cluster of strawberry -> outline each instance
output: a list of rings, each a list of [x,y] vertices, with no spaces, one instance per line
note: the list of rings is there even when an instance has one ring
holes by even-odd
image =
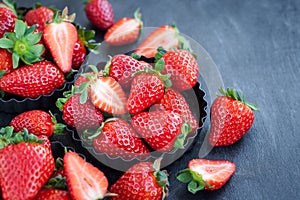
[[[120,54],[114,56],[109,60],[104,69],[99,71],[97,67],[89,66],[92,71],[80,75],[80,77],[76,80],[74,89],[65,93],[66,98],[61,98],[57,100],[57,105],[63,113],[63,117],[67,125],[78,130],[83,131],[82,138],[93,144],[97,153],[104,153],[112,157],[121,157],[127,160],[135,157],[146,158],[150,151],[141,138],[155,151],[168,152],[175,148],[184,148],[185,139],[190,133],[198,128],[199,124],[193,115],[185,98],[180,92],[190,89],[196,84],[198,73],[198,65],[196,60],[190,52],[185,50],[173,50],[159,53],[160,57],[156,56],[157,60],[155,66],[127,55]],[[84,130],[86,129],[98,129],[92,133]]]
[[[66,8],[62,13],[37,4],[30,10],[24,13],[18,12],[16,5],[8,0],[3,0],[0,5],[0,70],[1,74],[0,83],[0,91],[26,98],[36,98],[42,95],[47,95],[64,85],[68,73],[79,68],[85,59],[88,48],[95,49],[98,44],[94,42],[93,38],[95,33],[73,25],[74,15],[68,16]]]

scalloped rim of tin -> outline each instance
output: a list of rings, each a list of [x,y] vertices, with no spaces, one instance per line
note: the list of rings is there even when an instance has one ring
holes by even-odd
[[[201,107],[199,104],[200,117],[199,121],[199,125],[201,121],[201,126],[199,126],[195,132],[191,136],[191,134],[185,139],[184,149],[177,149],[166,152],[156,153],[160,156],[155,156],[151,151],[149,156],[144,159],[132,158],[127,160],[120,156],[116,157],[112,157],[104,153],[100,153],[96,152],[92,146],[86,146],[84,142],[80,138],[79,134],[74,130],[67,127],[67,131],[71,132],[73,140],[80,143],[82,147],[86,149],[89,153],[101,163],[109,167],[119,170],[119,169],[112,167],[114,164],[118,164],[122,163],[127,165],[127,168],[138,162],[153,161],[161,156],[163,158],[162,163],[169,159],[175,158],[174,160],[165,165],[162,164],[162,167],[166,167],[174,162],[181,157],[188,151],[192,148],[192,145],[195,139],[201,131],[204,125],[205,121],[207,117],[207,111],[208,103],[206,99],[206,93],[201,88],[201,84],[198,80],[195,88],[193,86],[193,90],[197,89],[201,93],[197,95],[197,99],[202,101],[205,105]],[[75,82],[78,75],[80,77],[80,72],[76,74]],[[79,139],[74,135],[76,134],[78,135]],[[103,162],[103,159],[107,160],[107,162]],[[201,111],[203,115],[201,118]],[[97,157],[103,157],[102,159]]]

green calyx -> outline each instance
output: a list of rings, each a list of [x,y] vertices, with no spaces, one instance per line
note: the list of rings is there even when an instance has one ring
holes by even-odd
[[[74,94],[81,94],[80,99],[80,103],[82,104],[86,103],[86,102],[88,98],[88,94],[89,88],[92,82],[95,82],[100,73],[102,73],[103,74],[102,70],[101,72],[98,71],[97,67],[93,65],[89,65],[89,67],[92,71],[94,73],[85,73],[80,75],[89,79],[89,81],[87,82],[82,83],[80,86],[75,86],[74,89]]]
[[[156,159],[153,164],[152,167],[153,171],[153,175],[154,175],[156,179],[156,183],[163,188],[163,192],[162,199],[165,199],[168,195],[168,189],[169,183],[168,178],[168,174],[165,170],[161,171],[160,169],[160,165],[162,160],[162,157]]]
[[[186,51],[192,52],[192,49],[190,43],[185,37],[180,34],[180,32],[175,23],[174,24],[173,22],[172,27],[175,29],[177,38],[178,39],[179,49],[188,50]]]
[[[177,136],[177,138],[174,144],[174,148],[179,149],[184,149],[184,143],[186,139],[186,138],[188,135],[192,130],[192,128],[190,124],[185,120],[185,122],[182,124],[181,129],[181,134]]]
[[[97,43],[95,39],[94,41],[95,33],[95,32],[96,31],[92,30],[87,31],[85,28],[77,27],[78,37],[83,43],[85,47],[86,47],[92,52],[95,54],[99,54],[100,52],[98,47],[99,47],[101,43]]]
[[[260,108],[257,105],[250,103],[246,101],[244,95],[239,93],[237,90],[231,88],[227,88],[226,91],[222,88],[220,88],[219,91],[221,94],[221,95],[232,98],[232,99],[240,101],[247,106],[253,110],[257,110]],[[219,94],[218,96],[220,96]]]
[[[161,72],[163,71],[165,64],[164,60],[162,58],[155,63],[155,69],[151,69],[147,67],[144,68],[144,69],[133,74],[132,76],[134,76],[145,73],[154,74],[158,76],[164,83],[165,90],[166,90],[172,86],[172,83],[170,79],[171,75],[172,74],[162,74]]]
[[[40,61],[44,59],[41,56],[45,49],[43,45],[41,44],[37,44],[41,41],[42,33],[34,33],[34,31],[36,27],[36,25],[34,25],[30,27],[28,27],[26,23],[21,20],[17,20],[15,24],[14,32],[9,32],[5,33],[3,38],[0,39],[0,48],[2,48],[6,49],[10,52],[12,53],[13,67],[15,70],[18,66],[21,59],[25,64],[30,65]]]
[[[58,176],[49,179],[47,183],[42,187],[45,188],[51,188],[63,190],[67,190],[67,186],[66,177],[62,177],[61,175],[56,175]]]
[[[63,123],[58,123],[56,117],[50,112],[52,111],[49,111],[50,117],[51,115],[51,120],[54,125],[54,132],[55,134],[59,134],[63,133],[65,128],[66,128],[66,125],[62,124]]]
[[[182,170],[180,171],[178,177],[177,175],[177,180],[183,183],[188,183],[188,191],[192,193],[192,194],[196,194],[198,191],[206,189],[205,188],[205,186],[212,187],[207,182],[203,180],[202,175],[198,173],[187,168],[187,169]]]
[[[63,111],[63,107],[66,102],[67,102],[69,98],[71,98],[74,94],[75,89],[73,85],[71,89],[71,90],[63,92],[63,96],[65,97],[61,98],[58,98],[56,102],[56,107],[61,111]]]
[[[35,143],[41,143],[41,144],[45,141],[40,139],[35,135],[33,134],[29,134],[28,130],[26,129],[23,130],[23,132],[14,132],[14,128],[12,126],[8,126],[0,129],[0,149],[4,148],[6,146],[13,144],[18,144],[22,142]]]

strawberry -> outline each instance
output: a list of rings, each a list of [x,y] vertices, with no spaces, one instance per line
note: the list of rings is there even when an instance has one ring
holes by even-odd
[[[257,106],[245,101],[245,98],[239,94],[236,90],[228,88],[225,92],[221,87],[220,93],[225,96],[220,96],[215,99],[211,107],[211,128],[209,137],[209,141],[212,146],[227,146],[232,144],[236,142],[242,138],[251,127],[254,120],[254,114],[252,110],[257,110],[258,108]]]
[[[131,84],[130,94],[129,94],[127,107],[130,114],[136,114],[148,108],[162,98],[164,94],[164,89],[170,87],[171,83],[169,81],[169,75],[163,75],[160,73],[161,67],[162,62],[157,62],[154,70],[147,68],[144,70],[136,73]]]
[[[5,74],[0,80],[0,89],[6,92],[24,97],[35,98],[39,97],[41,95],[46,95],[52,93],[55,89],[59,88],[63,85],[65,81],[64,74],[52,63],[48,61],[42,61],[29,66],[25,66],[15,70],[9,74]]]
[[[103,123],[104,118],[101,112],[97,109],[95,107],[90,101],[86,101],[85,103],[81,104],[80,101],[80,94],[76,94],[74,95],[72,91],[64,92],[65,98],[59,98],[56,103],[57,107],[61,110],[63,114],[63,118],[67,125],[68,125],[75,129],[80,130],[90,129],[94,129],[98,128],[101,123],[102,121]]]
[[[43,39],[46,45],[50,51],[53,58],[55,62],[61,70],[65,73],[71,72],[73,51],[78,38],[77,33],[77,28],[69,21],[73,21],[76,15],[71,15],[69,18],[67,15],[68,10],[65,8],[62,14],[62,18],[58,18],[58,12],[56,12],[53,18],[52,23],[48,24],[44,30],[43,35]]]
[[[70,196],[69,195],[68,191],[61,190],[57,189],[49,188],[48,189],[44,189],[40,190],[36,197],[35,196],[34,200],[71,200]]]
[[[145,62],[136,60],[130,56],[119,54],[120,55],[115,55],[108,63],[106,66],[107,73],[113,78],[117,81],[118,81],[120,85],[124,88],[129,88],[135,72],[142,71],[145,67],[149,68],[153,67],[149,64]]]
[[[5,144],[4,148],[2,142],[4,141],[2,138],[1,143],[2,148],[0,151],[0,181],[2,192],[3,199],[33,199],[37,194],[42,187],[47,181],[50,177],[54,170],[54,159],[52,154],[50,150],[42,144],[38,143],[42,141],[40,141],[32,134],[28,135],[28,132],[25,128],[24,132],[13,133],[9,134],[9,133],[3,134],[2,129],[0,132],[2,137],[8,139],[9,143]],[[8,134],[11,138],[7,138]],[[9,127],[5,129],[10,129]]]
[[[78,28],[77,33],[78,31],[78,39],[75,45],[72,58],[72,68],[75,69],[79,69],[80,65],[81,66],[85,59],[87,54],[87,52],[86,48],[90,51],[96,54],[99,53],[97,49],[99,47],[100,43],[96,43],[94,39],[95,33],[93,30],[87,31],[83,28]]]
[[[35,24],[37,25],[37,30],[42,33],[47,25],[46,23],[51,21],[53,17],[54,13],[54,11],[44,6],[38,5],[32,9],[28,11],[24,17],[24,21],[29,25],[27,26],[31,26]]]
[[[166,53],[162,56],[162,60],[163,59],[165,64],[162,73],[166,73],[171,74],[170,81],[171,79],[173,88],[175,88],[179,91],[190,89],[196,84],[198,77],[198,73],[199,71],[197,62],[195,58],[189,51],[185,50],[171,50]]]
[[[85,73],[79,76],[76,80],[74,84],[74,86],[78,86],[79,87],[82,83],[87,82],[91,81],[90,80],[89,78],[85,77],[87,73],[88,74],[95,74],[92,72],[89,72]]]
[[[234,163],[229,161],[223,160],[215,160],[197,159],[193,159],[188,163],[188,168],[181,171],[177,178],[181,182],[188,183],[188,191],[194,194],[203,189],[210,190],[216,190],[222,187],[230,178],[234,173],[236,168]]]
[[[43,145],[51,151],[52,151],[52,147],[51,143],[49,139],[46,135],[40,135],[39,134],[38,139],[43,141]]]
[[[179,47],[179,43],[178,34],[179,34],[178,29],[174,26],[160,26],[148,35],[144,41],[139,45],[135,51],[136,54],[144,56],[148,58],[154,57],[157,52],[158,47],[163,47],[163,48],[168,50],[171,48],[177,48]]]
[[[116,118],[109,118],[103,123],[97,131],[97,133],[88,137],[89,139],[93,139],[93,145],[96,152],[100,153],[104,153],[114,158],[119,156],[125,159],[130,159],[136,157],[143,158],[147,156],[149,152],[148,148],[144,145],[142,141],[128,122],[122,119]]]
[[[113,200],[125,200],[129,199],[140,200],[148,199],[155,200],[163,200],[167,195],[168,178],[165,171],[159,171],[159,161],[155,161],[154,163],[148,162],[141,162],[133,166],[129,169],[111,186],[110,191],[117,194],[117,196],[110,198]]]
[[[171,88],[169,88],[167,92],[164,95],[162,99],[153,106],[153,111],[158,110],[162,110],[173,111],[184,117],[186,122],[191,126],[193,132],[199,127],[199,123],[198,122],[193,115],[189,106],[185,99],[185,97],[177,91]]]
[[[5,0],[4,0],[4,4],[0,5],[0,38],[2,38],[6,32],[13,32],[15,24],[15,23],[17,20],[17,15],[14,7],[9,1]]]
[[[114,14],[113,9],[110,3],[106,0],[88,0],[87,4],[86,2],[85,12],[88,19],[93,25],[102,30],[106,30],[113,25],[114,21]]]
[[[126,17],[119,20],[112,26],[110,27],[104,36],[104,41],[108,44],[114,46],[122,45],[126,44],[131,43],[137,40],[140,34],[142,27],[143,23],[141,20],[141,12],[140,14],[139,9],[137,10],[136,10],[134,14],[134,18],[128,18]]]
[[[136,115],[132,117],[132,125],[134,128],[154,150],[165,152],[171,151],[174,147],[177,148],[184,148],[184,142],[186,137],[191,130],[189,124],[185,123],[184,122],[183,116],[181,116],[177,113],[169,111],[155,111],[151,112],[143,112]]]
[[[108,181],[103,172],[100,171],[100,170],[84,160],[78,154],[74,152],[67,152],[64,156],[64,167],[68,188],[70,195],[73,200],[89,200],[100,199],[104,198],[107,191],[108,185]]]
[[[42,135],[49,137],[54,133],[62,133],[65,127],[65,125],[57,123],[55,116],[44,111],[40,110],[31,110],[33,111],[28,111],[18,115],[11,120],[10,125],[11,126],[13,126],[15,131],[21,131],[25,128],[31,133],[37,135],[37,136]]]
[[[103,72],[99,73],[97,68],[91,65],[89,66],[93,71],[95,73],[90,73],[83,75],[89,78],[91,80],[88,82],[86,82],[77,87],[79,90],[75,90],[75,93],[81,93],[81,99],[80,103],[85,103],[88,97],[88,93],[91,100],[95,107],[105,112],[112,114],[125,114],[127,110],[126,109],[126,104],[127,100],[124,91],[120,85],[115,79],[111,77],[107,77],[103,76]]]
[[[44,53],[45,49],[41,41],[42,33],[35,32],[36,25],[28,27],[26,23],[21,20],[17,20],[15,23],[14,32],[6,33],[3,38],[0,39],[0,48],[4,48],[8,50],[12,54],[13,68],[18,68],[20,59],[24,64],[30,65],[39,61],[43,60],[41,56]]]
[[[0,70],[6,70],[4,71],[9,72],[13,70],[12,55],[10,52],[5,49],[1,49],[0,47]]]

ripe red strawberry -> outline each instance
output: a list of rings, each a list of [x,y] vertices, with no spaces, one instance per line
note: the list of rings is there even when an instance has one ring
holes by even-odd
[[[42,61],[29,66],[25,66],[15,70],[9,74],[5,74],[0,80],[0,89],[5,92],[24,97],[35,98],[41,95],[48,94],[52,93],[55,89],[59,88],[63,85],[65,81],[64,74],[52,63],[48,61]]]
[[[29,25],[27,26],[31,26],[35,24],[37,25],[37,30],[42,33],[47,25],[46,23],[51,21],[53,17],[54,13],[54,11],[44,6],[39,6],[41,7],[35,7],[35,8],[28,11],[24,17],[24,21]]]
[[[236,168],[234,163],[229,161],[223,160],[215,160],[197,159],[189,161],[188,168],[181,171],[177,178],[180,181],[184,183],[189,183],[188,188],[189,191],[194,194],[199,191],[204,189],[209,190],[216,190],[222,187],[230,178],[234,173]]]
[[[33,199],[37,194],[42,187],[47,181],[50,177],[54,169],[54,159],[50,150],[42,144],[22,142],[18,144],[12,144],[5,147],[0,151],[0,182],[2,191],[3,199]]]
[[[199,127],[199,123],[198,122],[193,115],[189,106],[185,99],[185,97],[181,94],[175,90],[171,88],[169,88],[160,101],[156,104],[154,106],[153,110],[163,110],[172,111],[177,113],[182,116],[184,116],[186,122],[191,125],[192,131],[194,131]]]
[[[98,128],[102,122],[103,122],[104,118],[101,112],[97,109],[95,107],[90,101],[86,101],[85,103],[81,104],[80,101],[80,94],[75,94],[75,95],[69,92],[70,93],[65,93],[65,98],[59,98],[56,104],[57,106],[63,113],[63,118],[67,125],[68,125],[77,130],[94,129]]]
[[[120,85],[124,88],[129,88],[135,72],[141,71],[146,68],[145,67],[149,68],[153,67],[149,64],[145,62],[136,60],[130,56],[119,54],[120,55],[115,55],[108,64],[106,69],[111,77],[118,81]]]
[[[65,125],[57,123],[55,116],[44,111],[40,110],[31,110],[33,111],[28,111],[18,115],[11,120],[10,125],[11,126],[13,126],[15,131],[22,131],[25,127],[29,132],[38,136],[40,135],[44,135],[48,137],[49,137],[54,133],[60,133],[64,130],[65,126]]]
[[[106,30],[113,25],[114,21],[114,14],[113,9],[110,3],[106,0],[89,0],[86,5],[85,10],[86,15],[88,19],[93,25],[102,30]]]
[[[169,81],[169,75],[162,75],[160,72],[160,62],[155,65],[155,70],[147,68],[144,70],[136,73],[132,81],[131,86],[130,93],[128,99],[127,107],[130,114],[136,114],[148,108],[155,103],[159,101],[163,97],[165,88],[169,88],[171,84]]]
[[[40,190],[36,197],[35,196],[34,200],[71,200],[71,196],[70,198],[68,191],[67,191],[56,189],[51,188],[48,188]]]
[[[162,200],[166,197],[167,193],[168,179],[166,172],[162,171],[159,171],[159,165],[156,161],[154,164],[150,162],[141,162],[136,164],[124,173],[121,178],[120,178],[111,186],[110,191],[117,194],[117,196],[110,198],[113,200],[125,200],[129,199],[140,200],[148,199],[155,200]]]
[[[75,45],[73,53],[72,62],[72,68],[75,69],[79,69],[79,68],[85,60],[87,52],[87,49],[92,52],[95,53],[99,53],[97,48],[100,44],[101,43],[96,43],[94,39],[95,33],[96,32],[92,30],[88,31],[87,32],[84,28],[80,28],[77,30],[78,34],[78,39]]]
[[[89,77],[90,81],[79,86],[79,91],[83,97],[80,103],[86,103],[88,96],[88,92],[91,101],[96,107],[102,111],[112,114],[123,114],[127,113],[126,106],[127,99],[123,90],[119,83],[115,79],[111,77],[105,77],[101,75],[103,72],[99,73],[97,68],[94,66],[90,66],[94,73],[90,73],[83,75]]]
[[[79,87],[82,83],[87,82],[91,81],[90,80],[89,78],[85,77],[85,74],[95,74],[92,72],[88,72],[86,73],[85,73],[79,76],[76,80],[74,84],[74,86],[78,86]]]
[[[180,91],[190,89],[196,84],[198,77],[198,73],[199,71],[197,62],[195,58],[189,51],[185,50],[172,50],[163,55],[162,59],[164,60],[165,64],[162,73],[166,73],[171,74],[170,80],[172,81],[172,87],[173,87]]]
[[[8,32],[13,32],[14,30],[15,22],[17,21],[17,17],[16,15],[11,9],[3,7],[0,7],[0,38],[2,38],[5,33]]]
[[[10,52],[5,49],[0,48],[0,70],[4,70],[8,72],[12,71],[13,70],[12,55]]]
[[[209,137],[209,141],[212,146],[225,146],[230,145],[236,142],[242,138],[251,127],[254,120],[254,114],[252,110],[257,110],[258,108],[257,106],[252,104],[245,101],[244,97],[239,94],[236,90],[227,88],[227,91],[220,89],[221,94],[225,96],[220,96],[215,99],[212,105],[210,113],[211,113],[211,128]]]
[[[61,70],[65,73],[70,72],[72,67],[72,61],[73,51],[78,38],[77,34],[77,30],[75,26],[69,21],[74,21],[74,17],[66,17],[67,10],[65,9],[62,14],[63,16],[61,20],[57,15],[59,14],[55,15],[52,23],[48,24],[44,30],[43,34],[43,38],[46,45],[50,51],[53,58],[56,63]],[[64,21],[64,18],[68,18],[68,21]]]
[[[132,125],[136,131],[140,134],[151,147],[155,150],[163,152],[168,152],[175,148],[184,148],[185,139],[188,134],[191,130],[188,124],[184,122],[183,116],[182,116],[177,113],[170,111],[155,111],[151,112],[143,112],[136,115],[132,117]]]
[[[122,119],[116,118],[108,118],[101,127],[102,129],[97,130],[96,134],[89,137],[90,139],[94,138],[93,140],[93,144],[96,152],[104,153],[114,158],[119,156],[125,159],[130,159],[136,157],[143,158],[147,156],[149,152],[148,148],[144,145],[142,141],[136,133],[129,123]]]
[[[135,51],[136,54],[144,56],[149,58],[154,57],[157,52],[158,47],[163,47],[163,48],[168,50],[171,48],[177,48],[179,47],[178,32],[177,28],[176,28],[172,26],[160,26],[148,35],[146,39],[139,45]]]
[[[131,43],[137,40],[140,34],[142,27],[143,23],[141,20],[141,12],[140,14],[139,9],[137,10],[136,10],[134,14],[134,18],[128,18],[126,17],[119,20],[111,27],[108,30],[104,36],[104,40],[107,44],[115,46]]]
[[[108,185],[108,181],[103,172],[100,171],[100,170],[84,160],[77,154],[74,152],[69,152],[64,155],[64,166],[66,177],[68,188],[70,195],[73,200],[86,200],[103,199],[107,191]]]

